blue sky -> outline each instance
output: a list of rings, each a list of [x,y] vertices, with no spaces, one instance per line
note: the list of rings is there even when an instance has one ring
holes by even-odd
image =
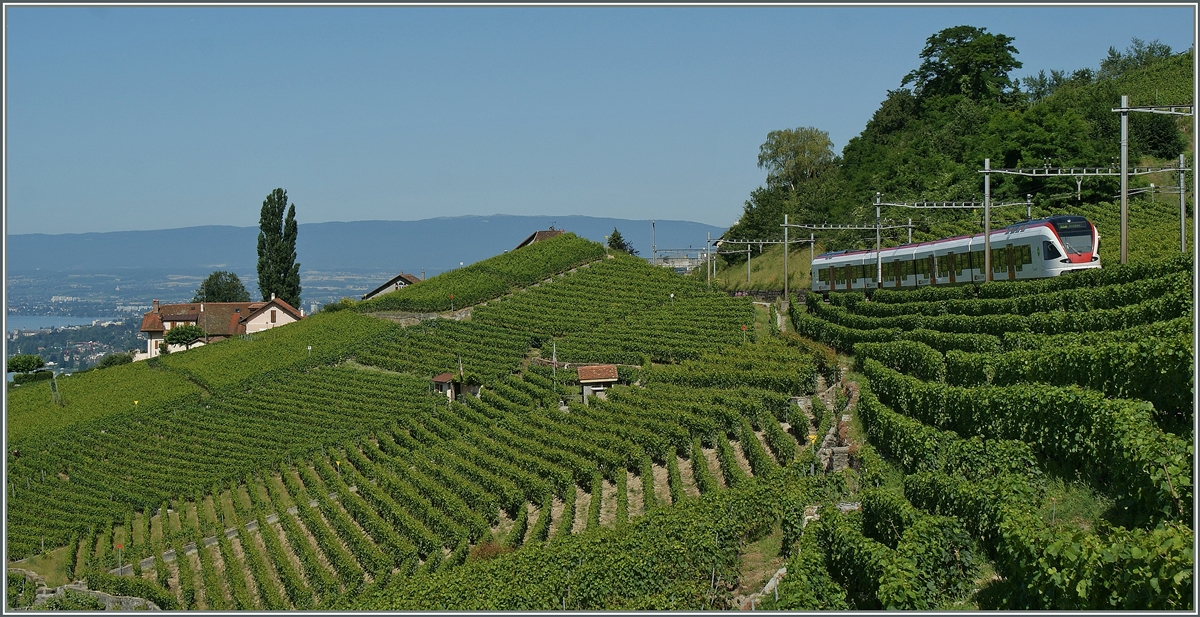
[[[1044,69],[1096,68],[1111,45],[1123,50],[1133,37],[1164,42],[1179,52],[1192,46],[1195,29],[1193,7],[629,7],[336,7],[7,7],[6,17],[6,220],[8,233],[61,233],[170,228],[206,224],[257,225],[260,203],[275,186],[287,189],[301,222],[423,218],[475,214],[587,214],[629,218],[685,219],[727,227],[739,217],[746,196],[766,177],[756,166],[758,148],[770,130],[810,125],[829,132],[838,152],[862,128],[885,96],[917,64],[926,38],[946,27],[969,24],[1014,37],[1023,76]]]

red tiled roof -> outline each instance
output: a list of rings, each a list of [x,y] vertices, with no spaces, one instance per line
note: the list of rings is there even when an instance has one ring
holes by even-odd
[[[577,371],[580,383],[596,382],[603,381],[616,381],[618,378],[618,373],[616,365],[603,365],[579,366]]]
[[[144,314],[141,332],[165,332],[163,322],[194,321],[211,336],[227,337],[245,333],[245,328],[241,321],[258,309],[267,306],[267,302],[207,302],[203,303],[162,304],[157,312],[152,311]],[[295,311],[289,305],[286,310]],[[287,304],[281,302],[281,307]]]
[[[163,324],[161,318],[161,314],[153,312],[147,312],[144,316],[140,330],[143,332],[163,332],[164,330]]]
[[[454,376],[452,373],[446,372],[436,376],[432,378],[433,382],[438,383],[449,383],[453,380]]]

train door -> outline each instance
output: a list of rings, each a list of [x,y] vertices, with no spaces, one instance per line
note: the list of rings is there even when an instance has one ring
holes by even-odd
[[[848,265],[844,267],[846,282],[846,290],[848,291],[853,288],[854,274],[854,266]]]
[[[946,255],[947,271],[949,278],[950,284],[955,284],[956,282],[955,273],[956,269],[955,256],[952,252]]]
[[[936,285],[937,283],[938,270],[935,256],[931,255],[927,258],[928,266],[927,266],[931,285]]]
[[[902,284],[902,278],[903,278],[901,266],[901,262],[898,260],[892,262],[892,266],[894,270],[895,280],[895,287],[900,288]]]
[[[1015,280],[1016,276],[1015,252],[1012,244],[1007,244],[1004,251],[1007,268],[1008,280]]]

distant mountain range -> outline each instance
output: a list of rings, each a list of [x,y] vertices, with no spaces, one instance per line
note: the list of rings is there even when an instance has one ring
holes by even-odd
[[[29,303],[49,302],[52,295],[88,296],[91,300],[148,302],[150,297],[171,298],[190,294],[200,278],[217,269],[236,272],[254,295],[255,286],[257,227],[199,226],[174,229],[73,234],[19,234],[6,237],[8,288]],[[534,232],[553,226],[601,243],[616,227],[643,257],[651,257],[651,221],[583,216],[530,216],[498,215],[435,218],[413,221],[365,221],[299,224],[297,251],[305,299],[325,301],[345,295],[358,295],[402,271],[427,277],[510,250]],[[660,248],[704,250],[707,233],[716,239],[725,229],[689,221],[665,220],[655,222],[654,244]],[[119,276],[118,289],[95,282],[97,275]],[[14,278],[34,276],[31,287],[14,286]],[[108,290],[103,297],[95,295],[101,287]]]
[[[532,233],[553,226],[599,242],[615,228],[646,258],[651,254],[651,221],[582,216],[527,216],[499,215],[432,218],[414,221],[364,221],[299,224],[297,251],[301,269],[323,272],[405,271],[419,273],[423,267],[429,275],[498,254],[514,247]],[[177,270],[184,274],[223,269],[241,272],[255,270],[257,227],[201,226],[175,229],[72,234],[23,234],[7,236],[8,272],[45,271],[87,273],[113,272],[145,268]],[[665,248],[703,248],[708,232],[715,238],[725,230],[717,227],[689,221],[656,221],[655,245]]]

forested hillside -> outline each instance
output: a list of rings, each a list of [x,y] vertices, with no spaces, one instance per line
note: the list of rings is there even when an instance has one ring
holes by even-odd
[[[768,172],[766,185],[752,192],[740,220],[725,236],[733,238],[779,238],[782,234],[779,224],[786,212],[792,222],[874,222],[874,195],[880,191],[885,201],[982,201],[984,158],[995,168],[1119,166],[1119,114],[1111,112],[1125,93],[1133,105],[1191,105],[1193,88],[1193,50],[1174,53],[1164,45],[1136,40],[1122,53],[1113,48],[1097,70],[1044,71],[1019,83],[1008,75],[1020,66],[1016,40],[963,25],[931,36],[915,70],[899,81],[861,132],[835,157],[827,135],[814,128],[771,132],[758,161]],[[1085,178],[1080,186],[1071,176],[1055,179],[992,176],[992,193],[995,201],[1017,201],[1032,193],[1035,215],[1114,209],[1120,183],[1117,177]],[[1184,151],[1191,166],[1192,118],[1138,113],[1130,115],[1130,165],[1174,164]],[[978,233],[981,211],[920,211],[892,209],[884,211],[884,217],[915,219],[914,239],[931,239],[951,227]],[[819,242],[830,251],[873,243],[874,233],[821,234]],[[1177,185],[1177,177],[1132,177],[1130,187]],[[1025,216],[1024,208],[993,209],[993,227]],[[894,244],[907,238],[900,229],[884,242]],[[728,263],[745,263],[743,254],[724,255]]]

